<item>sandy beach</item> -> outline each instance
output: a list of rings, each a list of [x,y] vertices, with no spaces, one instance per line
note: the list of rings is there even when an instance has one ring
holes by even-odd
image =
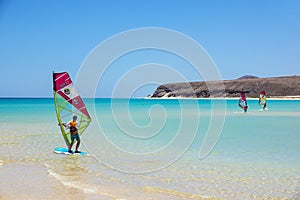
[[[1,179],[0,188],[1,199],[5,200],[22,199],[34,200],[39,199],[61,199],[64,195],[65,199],[84,199],[84,194],[79,190],[74,189],[66,187],[57,180],[50,177],[46,167],[34,162],[30,163],[28,162],[12,162],[3,164],[0,169],[0,175]]]

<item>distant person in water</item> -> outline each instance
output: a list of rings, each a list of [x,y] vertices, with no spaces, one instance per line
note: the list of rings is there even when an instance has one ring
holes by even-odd
[[[78,149],[80,145],[80,138],[78,132],[79,123],[77,121],[77,116],[73,116],[73,120],[70,121],[66,124],[63,125],[68,129],[70,129],[71,144],[70,144],[68,152],[71,153],[72,153],[72,147],[74,143],[75,138],[77,142],[76,145],[75,153],[81,153]]]
[[[248,107],[245,93],[243,92],[241,92],[240,95],[239,104],[238,102],[239,107],[243,109],[245,113],[246,112],[247,112]]]
[[[259,99],[259,103],[258,101],[259,105],[261,105],[263,108],[263,110],[267,110],[267,106],[266,108],[267,105],[266,100],[267,102],[266,98],[266,94],[265,91],[261,91],[260,94]]]

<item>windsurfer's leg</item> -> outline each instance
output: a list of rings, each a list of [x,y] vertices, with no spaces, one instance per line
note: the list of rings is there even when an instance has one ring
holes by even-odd
[[[72,142],[71,140],[70,147],[69,149],[71,150],[74,143],[74,139]]]
[[[78,151],[80,144],[80,140],[77,140],[75,152],[76,150],[78,153]]]
[[[77,140],[76,146],[75,153],[82,153],[77,149],[79,149],[80,143],[80,139],[79,134],[76,134],[76,142]]]
[[[74,143],[74,139],[75,139],[72,133],[71,135],[71,142],[69,148],[69,153],[72,153],[72,150],[71,150]]]
[[[72,153],[72,150],[71,150],[74,143],[74,139],[73,141],[71,141],[68,152],[71,153]]]

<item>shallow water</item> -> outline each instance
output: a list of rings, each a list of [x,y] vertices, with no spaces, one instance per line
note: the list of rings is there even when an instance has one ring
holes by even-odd
[[[268,100],[269,111],[262,111],[255,100],[248,100],[249,113],[242,113],[237,104],[237,100],[207,100],[107,99],[85,100],[93,119],[92,123],[82,136],[81,150],[88,151],[89,156],[66,156],[52,153],[55,147],[65,146],[58,127],[52,99],[0,99],[0,173],[1,181],[0,197],[4,199],[40,199],[40,189],[47,193],[46,199],[61,198],[70,193],[68,198],[89,199],[198,199],[206,198],[221,199],[296,199],[300,197],[300,159],[299,155],[300,145],[300,100]],[[220,135],[216,141],[210,140],[208,145],[216,144],[207,157],[199,160],[199,152],[205,138],[220,127]],[[34,179],[27,178],[36,174]],[[11,171],[20,171],[14,175]],[[16,190],[20,196],[15,196]],[[222,117],[226,120],[222,124]],[[14,180],[15,184],[7,179]],[[212,119],[218,122],[212,123]]]

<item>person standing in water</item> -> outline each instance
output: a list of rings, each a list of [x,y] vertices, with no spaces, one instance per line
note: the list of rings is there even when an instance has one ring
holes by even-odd
[[[244,112],[247,112],[248,107],[245,93],[243,92],[240,93],[240,97],[239,101],[238,106],[244,110]]]
[[[266,95],[265,91],[261,91],[260,94],[259,99],[259,103],[258,101],[259,105],[261,105],[263,108],[263,110],[267,110]]]
[[[80,138],[78,132],[79,123],[77,121],[77,116],[73,116],[73,120],[70,121],[66,124],[63,125],[68,129],[70,129],[71,144],[70,144],[68,152],[71,153],[72,153],[72,147],[74,143],[75,138],[77,142],[76,144],[75,153],[81,153],[78,149],[80,145]]]

